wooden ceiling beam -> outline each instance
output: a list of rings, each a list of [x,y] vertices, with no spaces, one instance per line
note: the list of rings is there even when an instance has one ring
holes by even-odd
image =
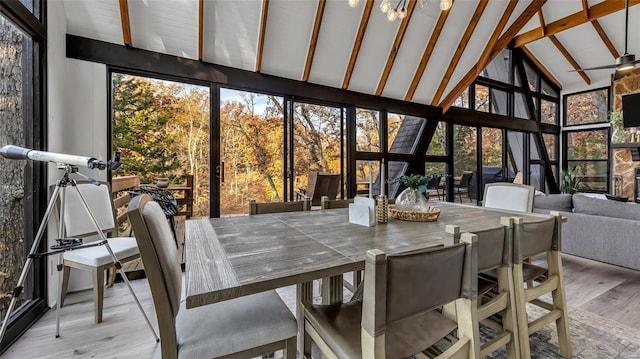
[[[341,88],[346,89],[348,88],[353,71],[360,49],[362,42],[373,7],[375,1],[365,1],[365,7],[363,12],[354,44],[344,78]]]
[[[619,53],[606,33],[599,23],[598,20],[592,20],[591,23],[605,45],[610,52],[612,56],[616,59],[620,57],[620,53]]]
[[[201,62],[202,61],[203,55],[203,37],[204,7],[204,0],[199,0],[198,3],[198,58]]]
[[[480,0],[458,45],[451,59],[451,61],[447,69],[444,74],[440,84],[431,102],[432,105],[437,105],[441,98],[457,66],[479,21],[488,3],[488,0]]]
[[[572,66],[576,70],[580,69],[581,67],[564,46],[560,42],[555,35],[550,35],[549,38],[551,41],[566,59]],[[583,79],[589,85],[591,82],[590,78],[586,75],[584,71],[576,71]]]
[[[562,89],[562,85],[552,74],[535,56],[526,46],[519,47],[532,63],[534,63],[539,70],[544,74],[545,74],[548,79],[560,89]]]
[[[439,105],[444,111],[447,111],[464,90],[470,86],[470,85],[484,69],[500,52],[506,45],[542,6],[546,0],[534,0],[519,16],[501,38],[501,35],[517,4],[517,1],[509,1],[503,14],[495,28],[489,41],[478,61],[467,73],[463,78],[445,98]],[[498,47],[499,51],[495,51]]]
[[[128,0],[119,0],[119,5],[120,11],[121,21],[123,36],[123,41],[126,46],[132,46],[132,40],[130,27],[130,23],[128,5]]]
[[[409,0],[407,10],[407,16],[402,20],[399,28],[393,45],[377,88],[375,94],[379,96],[383,91],[398,53],[399,49],[401,45],[409,23],[415,8],[417,0]]]
[[[315,18],[313,30],[310,42],[304,71],[302,81],[308,81],[309,76],[312,65],[318,37],[322,22],[322,20],[326,3],[326,0],[319,0]]]
[[[257,52],[256,56],[256,60],[255,71],[259,72],[261,71],[262,61],[264,46],[265,36],[268,14],[269,0],[263,0],[262,3],[261,19],[260,26]]]
[[[586,15],[584,9],[548,24],[543,29],[539,28],[533,29],[515,37],[513,41],[513,46],[518,47],[549,36],[554,35],[565,30],[575,27],[611,14],[624,9],[625,5],[625,1],[605,1],[588,8]],[[629,6],[634,6],[640,3],[640,0],[629,0]]]
[[[449,10],[441,12],[434,29],[422,55],[420,62],[405,96],[404,100],[408,102],[412,100],[418,85],[423,75],[443,28],[446,22],[448,16],[451,11],[451,7]],[[453,5],[455,0],[452,0],[452,7]]]

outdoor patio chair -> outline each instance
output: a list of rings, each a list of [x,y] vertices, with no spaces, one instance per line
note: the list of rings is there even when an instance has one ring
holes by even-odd
[[[341,180],[339,174],[334,174],[315,171],[308,171],[307,189],[298,189],[296,192],[298,200],[309,198],[312,206],[321,206],[321,197],[326,196],[332,199],[336,199],[338,192],[339,194]]]
[[[257,202],[252,199],[249,202],[249,215],[265,214],[274,213],[286,212],[307,211],[311,209],[311,203],[310,199],[305,199],[301,201],[285,202],[271,202],[265,203]]]
[[[297,328],[296,319],[275,291],[268,291],[186,310],[185,298],[180,298],[183,286],[180,262],[177,253],[173,247],[169,225],[160,206],[148,194],[133,198],[128,208],[128,214],[135,233],[154,303],[161,340],[161,353],[163,359],[185,358],[216,358],[220,357],[247,358],[255,357],[284,348],[284,359],[296,359],[296,344]]]
[[[506,345],[507,358],[518,358],[520,352],[517,332],[512,263],[513,218],[507,217],[501,217],[502,226],[472,233],[460,233],[460,227],[455,225],[446,225],[445,230],[451,236],[454,243],[459,243],[461,238],[465,238],[464,242],[477,243],[478,253],[477,271],[479,274],[477,278],[478,297],[477,302],[472,307],[473,329],[475,358],[485,358],[495,351]],[[480,322],[488,326],[497,334],[482,344],[479,335]],[[449,303],[443,310],[451,317],[455,312]],[[481,275],[492,270],[494,279],[490,280]],[[495,315],[499,315],[502,320],[496,321],[491,318]]]
[[[531,186],[522,184],[517,184],[505,182],[496,182],[494,183],[490,183],[485,186],[483,201],[483,206],[489,208],[501,209],[520,212],[533,212],[533,207],[535,188]]]
[[[88,181],[77,181],[77,187],[97,222],[99,227],[106,235],[110,247],[120,262],[124,263],[139,258],[138,246],[134,237],[118,237],[118,227],[116,223],[110,187],[108,183],[102,181],[98,185]],[[114,267],[113,260],[105,246],[97,246],[67,251],[63,255],[63,268],[62,272],[60,305],[62,306],[67,292],[71,268],[91,271],[93,285],[94,317],[96,323],[102,323],[105,271]],[[64,208],[64,227],[65,237],[72,238],[86,238],[96,235],[96,229],[85,210],[77,191],[67,187]]]
[[[323,353],[332,358],[403,358],[420,353],[457,329],[458,340],[448,347],[440,357],[447,357],[456,351],[460,357],[469,358],[469,353],[473,345],[473,329],[471,318],[471,305],[475,298],[476,291],[472,264],[477,260],[475,246],[466,243],[446,247],[440,246],[406,254],[388,255],[377,249],[367,251],[365,262],[364,299],[331,305],[313,305],[304,309],[304,334],[316,343]],[[456,302],[457,320],[448,319],[436,309],[452,301]]]
[[[443,196],[444,198],[444,192],[441,198],[440,188],[441,189],[443,188],[440,184],[442,177],[443,176],[435,176],[430,179],[426,185],[427,189],[426,193],[430,196],[434,195],[435,194],[438,198],[438,200],[441,200]]]
[[[529,336],[548,324],[555,323],[560,351],[560,355],[566,358],[572,358],[572,353],[569,330],[561,254],[561,224],[565,220],[559,212],[551,211],[551,217],[533,222],[525,222],[519,217],[514,218],[513,274],[514,280],[517,321],[521,358],[527,359],[531,357],[529,340]],[[524,271],[523,259],[544,253],[546,254],[547,268],[536,266],[532,264],[528,265],[528,270]],[[527,302],[549,311],[542,316],[532,322],[528,322],[527,309]],[[538,298],[547,293],[551,293],[552,303],[544,301]],[[524,283],[534,280],[538,281],[537,285],[525,288]],[[540,277],[545,271],[547,276]]]
[[[454,185],[454,197],[456,193],[457,194],[458,194],[460,202],[462,202],[462,194],[466,194],[469,199],[471,202],[471,198],[469,196],[469,183],[472,177],[473,173],[473,172],[469,171],[465,171],[462,175],[458,184]]]

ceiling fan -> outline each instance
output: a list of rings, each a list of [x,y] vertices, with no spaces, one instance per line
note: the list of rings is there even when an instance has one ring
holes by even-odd
[[[615,68],[614,79],[618,79],[622,77],[631,70],[635,69],[635,64],[640,63],[640,60],[636,60],[635,54],[629,54],[627,50],[628,40],[629,0],[625,0],[625,33],[624,54],[616,59],[616,63],[614,64],[587,68],[571,70],[570,72],[593,70],[606,69],[610,69]]]

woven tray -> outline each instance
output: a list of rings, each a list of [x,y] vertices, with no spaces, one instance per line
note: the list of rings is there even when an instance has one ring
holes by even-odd
[[[424,222],[437,221],[441,211],[440,209],[436,207],[430,206],[428,212],[422,212],[404,211],[398,210],[395,208],[389,208],[389,215],[397,219],[405,221],[417,221]]]

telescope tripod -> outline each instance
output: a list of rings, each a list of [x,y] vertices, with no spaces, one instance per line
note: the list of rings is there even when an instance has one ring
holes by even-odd
[[[57,254],[58,258],[57,270],[59,274],[60,282],[57,287],[56,320],[56,338],[60,337],[60,317],[61,287],[64,252],[97,246],[105,246],[113,262],[114,266],[125,282],[138,307],[158,343],[159,339],[137,297],[118,259],[112,250],[104,233],[100,228],[98,223],[79,189],[75,180],[68,176],[73,173],[85,178],[99,186],[100,183],[79,173],[77,167],[66,164],[57,167],[65,172],[56,182],[55,189],[48,204],[42,221],[39,227],[18,281],[12,292],[12,297],[0,330],[0,342],[5,334],[10,316],[20,295],[24,288],[24,284],[34,259],[46,257]],[[99,241],[87,244],[82,244],[82,239],[70,238],[65,238],[64,213],[66,194],[66,190],[69,185],[76,190],[83,207],[96,230],[97,235],[101,237]],[[41,253],[36,253],[39,246],[55,205],[60,198],[60,214],[57,244],[50,247],[52,251]]]

